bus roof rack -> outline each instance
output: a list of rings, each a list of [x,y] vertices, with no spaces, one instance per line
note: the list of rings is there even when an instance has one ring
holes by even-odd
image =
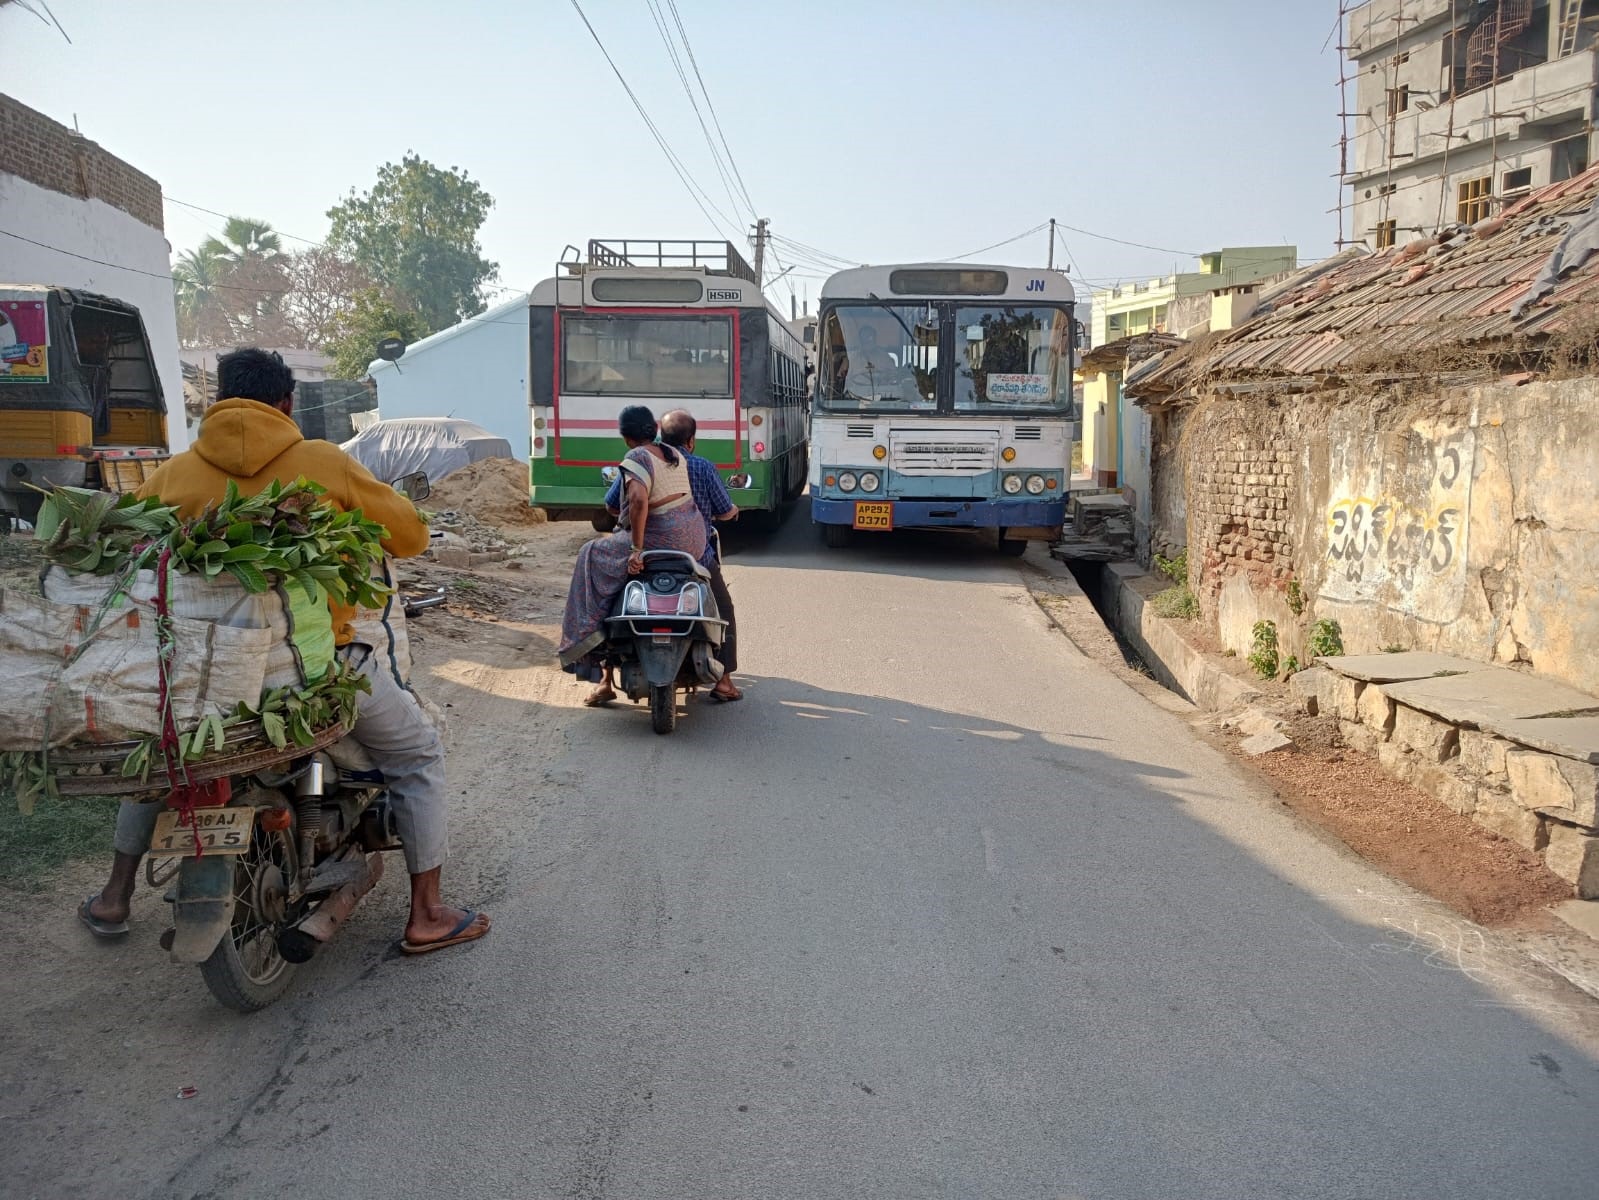
[[[730,242],[705,240],[613,239],[591,239],[588,243],[586,264],[563,260],[562,265],[575,275],[585,267],[629,267],[692,270],[744,279],[759,284],[754,270]]]

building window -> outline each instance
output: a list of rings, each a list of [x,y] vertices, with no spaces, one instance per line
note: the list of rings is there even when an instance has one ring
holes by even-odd
[[[1488,176],[1462,182],[1458,186],[1457,221],[1467,225],[1473,225],[1489,216],[1492,187],[1492,177]]]
[[[1378,222],[1376,229],[1376,249],[1381,250],[1391,247],[1395,244],[1396,232],[1396,220],[1391,219]]]
[[[1501,195],[1505,196],[1530,190],[1532,181],[1532,168],[1528,167],[1505,172],[1502,178]]]
[[[1396,119],[1398,114],[1408,109],[1410,88],[1406,84],[1387,90],[1387,117],[1390,122]]]
[[[1389,183],[1378,186],[1377,192],[1379,196],[1384,196],[1394,194],[1398,189],[1398,185],[1394,183]]]

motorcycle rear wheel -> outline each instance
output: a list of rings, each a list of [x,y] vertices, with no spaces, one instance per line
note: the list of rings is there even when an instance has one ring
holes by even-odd
[[[253,1012],[265,1008],[281,997],[291,982],[297,967],[284,959],[278,948],[278,934],[285,921],[284,899],[293,869],[293,856],[283,834],[266,832],[256,827],[249,849],[235,863],[235,905],[231,924],[210,956],[199,967],[208,989],[221,1004],[238,1012]]]
[[[677,717],[676,690],[673,685],[651,686],[650,693],[650,708],[652,728],[657,735],[665,735],[674,732]]]

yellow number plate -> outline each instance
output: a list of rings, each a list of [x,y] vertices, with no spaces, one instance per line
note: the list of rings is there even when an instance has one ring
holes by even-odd
[[[889,502],[856,502],[853,527],[857,530],[888,531],[893,530],[893,505]]]
[[[227,854],[242,854],[249,846],[255,811],[252,807],[233,806],[216,808],[198,808],[194,810],[200,845],[204,853]],[[168,809],[157,818],[151,849],[152,854],[181,855],[195,853],[195,832],[177,810]]]

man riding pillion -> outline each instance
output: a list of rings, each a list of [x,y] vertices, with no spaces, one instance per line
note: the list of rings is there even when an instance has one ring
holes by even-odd
[[[251,348],[223,355],[217,367],[219,401],[205,411],[194,445],[162,465],[138,491],[140,498],[156,496],[188,518],[223,500],[230,480],[245,495],[255,495],[275,482],[290,483],[302,476],[326,488],[325,500],[346,511],[356,509],[385,527],[384,550],[395,557],[413,557],[427,548],[430,534],[411,503],[330,442],[305,440],[292,416],[294,376],[278,354]],[[371,694],[360,694],[352,737],[371,753],[383,771],[407,860],[411,887],[409,916],[400,949],[417,955],[480,938],[490,929],[487,915],[443,904],[439,881],[447,851],[444,752],[441,740],[412,693],[377,663],[373,649],[353,640],[354,610],[328,599],[338,657],[371,681]],[[139,863],[149,847],[160,805],[124,803],[118,815],[112,871],[103,890],[79,907],[80,919],[100,937],[124,935]]]
[[[733,602],[721,567],[718,538],[712,523],[729,521],[737,517],[738,512],[711,461],[693,454],[698,426],[695,418],[687,410],[677,409],[664,414],[660,421],[660,441],[682,452],[687,466],[693,500],[706,524],[707,548],[703,565],[710,571],[712,592],[720,615],[727,623],[719,656],[725,669],[722,677],[709,694],[716,702],[732,702],[742,699],[742,692],[733,684],[732,677],[737,668],[737,636]],[[612,484],[605,498],[605,506],[614,515],[620,515],[622,480],[620,476]]]

